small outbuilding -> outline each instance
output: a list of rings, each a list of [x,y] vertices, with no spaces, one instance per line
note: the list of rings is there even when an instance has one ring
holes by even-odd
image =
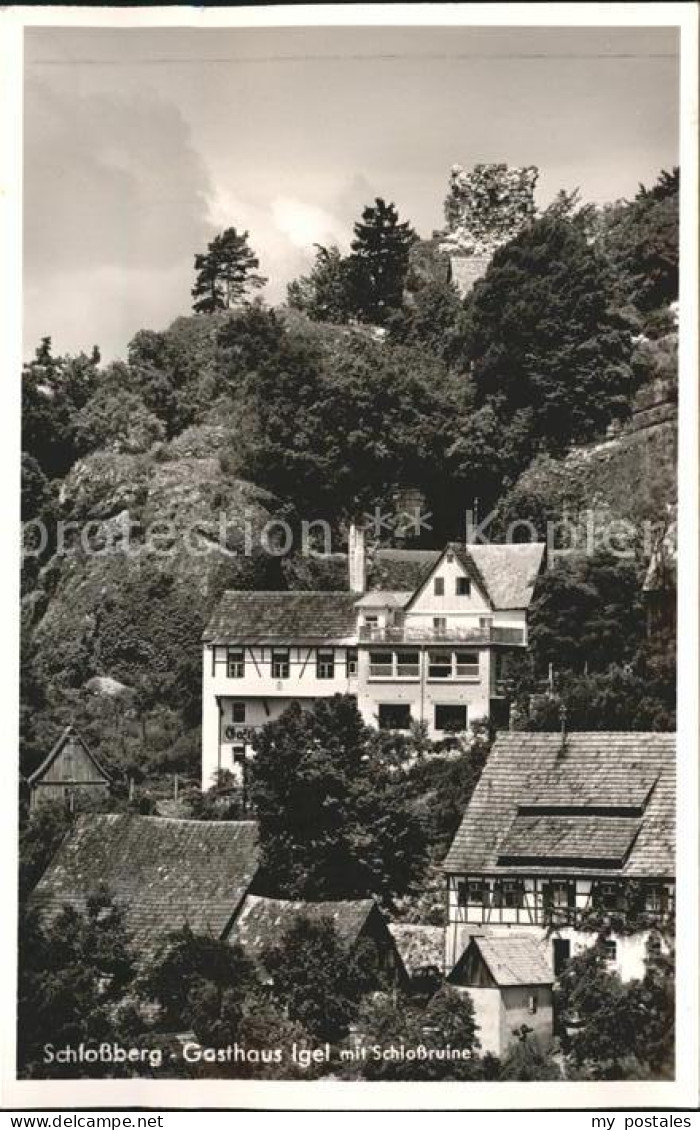
[[[316,902],[275,899],[248,894],[237,913],[229,937],[230,942],[240,944],[251,959],[259,962],[266,947],[276,944],[300,917],[313,921],[326,920],[330,921],[347,952],[357,959],[364,973],[377,989],[388,986],[406,988],[408,984],[408,975],[395,941],[383,915],[373,899]]]
[[[553,1035],[553,1011],[552,988],[555,974],[547,962],[542,949],[534,938],[524,935],[507,934],[499,936],[473,936],[448,978],[449,983],[460,991],[467,991],[473,1000],[482,1052],[502,1056],[523,1026],[527,1026],[543,1048],[549,1046]]]
[[[54,802],[63,803],[72,810],[78,797],[103,799],[109,795],[111,779],[80,735],[72,726],[68,726],[39,767],[27,778],[30,811],[34,811],[43,804]]]

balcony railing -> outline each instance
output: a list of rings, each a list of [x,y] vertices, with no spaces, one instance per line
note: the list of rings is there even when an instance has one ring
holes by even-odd
[[[424,627],[391,626],[383,628],[363,625],[360,629],[359,637],[361,641],[384,644],[419,643],[445,645],[457,643],[486,644],[491,643],[524,646],[526,641],[524,628],[497,626],[493,625],[470,628],[448,626],[444,628]]]

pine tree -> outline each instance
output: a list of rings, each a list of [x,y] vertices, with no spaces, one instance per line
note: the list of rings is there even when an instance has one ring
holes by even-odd
[[[352,254],[350,258],[355,267],[356,305],[361,320],[383,325],[391,313],[402,306],[404,283],[408,267],[410,246],[419,238],[408,222],[400,222],[395,205],[376,197],[374,206],[368,206],[363,210],[362,219],[354,225],[355,237],[352,243]]]
[[[257,273],[259,260],[248,243],[248,232],[238,233],[235,228],[228,228],[209,242],[207,252],[195,255],[195,270],[199,273],[191,292],[194,299],[193,308],[196,313],[207,313],[227,309],[244,299],[248,290],[262,287],[268,280]]]

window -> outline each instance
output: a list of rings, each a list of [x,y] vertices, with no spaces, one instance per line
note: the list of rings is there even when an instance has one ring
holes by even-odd
[[[645,893],[645,910],[650,913],[655,913],[660,914],[666,910],[667,897],[665,888],[658,886],[648,887]]]
[[[334,650],[332,649],[318,649],[317,654],[317,679],[333,679],[335,664]]]
[[[232,720],[234,724],[244,724],[246,720],[246,706],[244,702],[234,702],[232,705]]]
[[[530,1014],[536,1014],[538,1009],[538,1001],[537,994],[534,992],[529,995],[528,1004],[528,1010]]]
[[[605,961],[611,964],[615,963],[617,959],[617,942],[610,940],[605,940],[602,944],[602,950]]]
[[[429,651],[428,677],[431,679],[436,679],[440,678],[447,679],[451,677],[452,665],[452,660],[451,653],[447,652],[439,652]]]
[[[445,591],[444,586],[444,578],[440,577],[434,578],[434,596],[443,596]]]
[[[242,743],[237,743],[232,746],[232,758],[234,765],[245,763],[245,745]]]
[[[439,731],[444,731],[453,733],[465,731],[467,727],[467,709],[466,705],[460,704],[435,704],[435,729]]]
[[[494,906],[509,909],[516,909],[523,907],[524,897],[524,892],[521,880],[504,880],[496,884],[494,892]]]
[[[466,596],[470,595],[470,579],[465,576],[460,576],[456,578],[456,595],[461,596]]]
[[[558,977],[561,973],[570,959],[571,945],[570,941],[567,939],[554,938],[553,943],[553,965],[555,976]]]
[[[383,730],[410,730],[411,720],[410,704],[398,703],[386,703],[378,705],[378,716],[379,728]]]
[[[399,678],[417,678],[420,673],[420,659],[418,650],[397,651],[397,674]]]
[[[484,907],[488,907],[489,903],[489,889],[488,884],[481,880],[470,880],[460,885],[464,887],[463,897],[465,901],[460,904],[465,905]]]
[[[289,678],[290,670],[289,649],[284,649],[274,648],[272,652],[271,669],[273,678],[278,679],[285,679]]]
[[[393,656],[392,652],[384,652],[370,651],[369,656],[370,665],[369,668],[369,675],[373,678],[391,678],[393,673]]]
[[[457,678],[467,678],[478,679],[479,675],[479,655],[475,652],[459,651],[455,653],[455,670]]]
[[[366,633],[370,638],[378,634],[379,629],[378,626],[379,622],[378,615],[370,614],[372,615],[365,615],[364,620],[364,625]]]
[[[445,617],[433,617],[433,629],[435,636],[445,636],[447,629],[447,621]]]
[[[349,677],[358,675],[358,654],[357,649],[347,649],[346,656],[347,674]]]
[[[575,884],[564,881],[547,883],[543,887],[543,900],[545,907],[552,909],[567,909],[575,906]]]
[[[243,678],[245,674],[245,661],[244,650],[241,648],[233,649],[229,648],[227,654],[227,674],[229,678]]]
[[[593,886],[592,897],[593,906],[597,909],[614,911],[623,909],[622,902],[621,892],[617,885],[612,883],[598,883]]]

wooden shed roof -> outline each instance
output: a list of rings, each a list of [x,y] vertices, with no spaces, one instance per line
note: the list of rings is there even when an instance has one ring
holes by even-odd
[[[252,957],[258,957],[266,947],[277,942],[300,916],[316,921],[327,918],[332,922],[341,941],[349,947],[355,944],[370,915],[375,908],[374,899],[313,902],[301,900],[285,900],[269,898],[248,894],[236,916],[229,938],[233,942],[239,942]]]
[[[473,936],[462,957],[455,967],[451,977],[458,977],[470,947],[475,947],[496,983],[499,987],[552,984],[555,979],[553,971],[547,962],[541,948],[535,940],[529,936],[508,934],[509,935]]]
[[[620,853],[615,864],[604,870],[631,878],[673,877],[675,869],[675,733],[637,732],[569,732],[563,751],[561,734],[508,732],[497,737],[445,861],[444,871],[455,874],[510,874],[514,872],[597,874],[601,867],[591,853],[606,845]],[[500,862],[508,846],[528,851],[528,861],[536,855],[541,863]],[[636,812],[620,825],[620,801],[633,802]],[[560,809],[560,821],[551,809],[538,816],[533,807],[547,807],[549,783],[552,787],[552,809]],[[562,858],[562,849],[582,852],[589,863]]]
[[[111,778],[87,745],[82,737],[72,726],[67,726],[44,760],[27,779],[27,783],[32,787],[39,782],[69,743],[78,744],[107,783],[111,783]]]

